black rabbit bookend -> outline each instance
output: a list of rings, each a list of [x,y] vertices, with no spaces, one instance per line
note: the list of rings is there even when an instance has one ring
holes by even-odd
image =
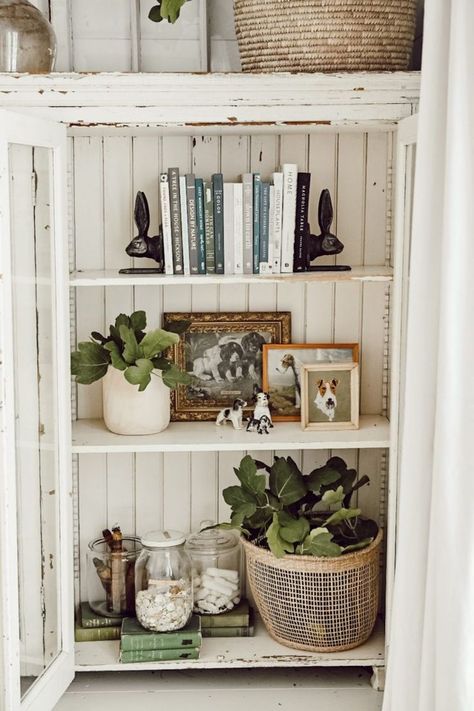
[[[343,251],[344,246],[337,236],[331,233],[330,230],[333,219],[333,208],[330,193],[328,189],[323,189],[320,195],[318,210],[318,220],[320,231],[319,235],[315,235],[309,234],[307,242],[308,246],[308,271],[346,271],[351,270],[351,266],[345,265],[311,265],[311,262],[319,257],[337,255]],[[308,233],[311,228],[308,224]]]
[[[156,261],[159,266],[152,268],[128,268],[120,269],[118,273],[125,274],[142,274],[163,273],[164,269],[164,254],[162,229],[160,225],[159,235],[152,237],[148,236],[148,232],[150,224],[150,216],[148,202],[145,193],[139,191],[136,196],[134,214],[135,223],[138,229],[138,235],[132,239],[126,248],[126,253],[131,257],[140,258],[144,257],[152,259]]]

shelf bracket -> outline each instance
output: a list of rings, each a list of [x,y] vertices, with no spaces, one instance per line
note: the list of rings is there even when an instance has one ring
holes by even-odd
[[[386,676],[385,666],[378,666],[372,668],[373,673],[372,674],[370,682],[372,687],[375,691],[384,691],[385,687],[385,674]]]

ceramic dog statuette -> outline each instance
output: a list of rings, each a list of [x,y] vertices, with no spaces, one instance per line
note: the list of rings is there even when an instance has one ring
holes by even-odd
[[[231,422],[235,430],[239,430],[243,429],[243,409],[247,406],[247,402],[239,398],[234,400],[232,408],[224,408],[218,413],[215,424],[219,426],[227,422]]]
[[[269,405],[269,395],[260,388],[254,387],[254,397],[255,405],[252,417],[249,418],[246,430],[248,432],[256,432],[259,434],[269,434],[269,431],[273,426]]]
[[[133,268],[121,269],[118,273],[131,274],[162,273],[164,268],[163,251],[163,240],[161,226],[159,235],[154,237],[149,237],[148,232],[150,224],[150,216],[148,202],[146,196],[143,192],[139,191],[136,196],[134,214],[135,223],[138,229],[138,234],[128,245],[125,251],[130,257],[139,258],[148,258],[152,259],[158,263],[160,267],[152,268]]]
[[[343,251],[344,246],[337,236],[330,232],[333,219],[333,208],[330,193],[328,189],[324,189],[320,194],[318,210],[318,220],[320,231],[319,235],[309,235],[308,243],[309,247],[308,261],[310,262],[322,256],[334,256],[339,254]],[[348,265],[313,265],[309,264],[307,268],[311,271],[346,271],[351,269]],[[308,224],[308,231],[310,229]]]

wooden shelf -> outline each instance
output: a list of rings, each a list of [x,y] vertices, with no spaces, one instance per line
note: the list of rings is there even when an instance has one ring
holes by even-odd
[[[390,444],[390,427],[387,419],[380,416],[361,416],[359,430],[350,430],[311,432],[302,431],[299,422],[277,423],[269,436],[235,430],[230,426],[217,427],[211,422],[173,423],[163,432],[155,435],[133,436],[116,435],[106,429],[103,420],[84,419],[73,422],[72,452],[80,454],[89,453],[213,451],[343,449],[387,448]]]
[[[332,653],[312,653],[296,650],[280,645],[271,638],[260,620],[256,620],[255,636],[250,638],[207,638],[203,640],[200,658],[196,660],[124,664],[119,662],[119,641],[93,642],[76,643],[76,671],[138,671],[164,669],[202,669],[296,667],[384,666],[384,631],[382,622],[378,621],[374,632],[369,640],[361,646],[349,651]]]
[[[116,270],[92,271],[81,271],[73,272],[70,276],[70,286],[75,287],[120,286],[196,285],[206,285],[215,284],[220,285],[278,283],[297,283],[355,281],[366,282],[388,282],[393,280],[393,268],[383,266],[361,266],[346,272],[309,272],[294,274],[260,275],[214,275],[186,276],[153,274],[135,275],[118,274]]]

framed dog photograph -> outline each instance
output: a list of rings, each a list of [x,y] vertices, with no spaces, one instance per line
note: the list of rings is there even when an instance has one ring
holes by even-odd
[[[359,367],[357,363],[322,363],[320,364],[304,365],[301,370],[301,422],[303,430],[307,431],[328,430],[359,429]]]
[[[223,407],[230,407],[235,400],[240,399],[247,403],[247,411],[251,411],[254,386],[261,388],[263,381],[263,359],[262,348],[264,344],[287,343],[291,340],[291,314],[287,312],[241,312],[235,313],[164,313],[164,328],[183,321],[188,323],[186,330],[180,334],[180,342],[174,347],[173,358],[177,365],[192,376],[192,384],[182,385],[172,392],[172,421],[213,421]]]
[[[263,344],[263,389],[269,393],[273,421],[300,421],[301,415],[301,369],[303,365],[313,364],[321,362],[328,363],[344,363],[359,362],[359,345],[355,343],[341,344]]]

